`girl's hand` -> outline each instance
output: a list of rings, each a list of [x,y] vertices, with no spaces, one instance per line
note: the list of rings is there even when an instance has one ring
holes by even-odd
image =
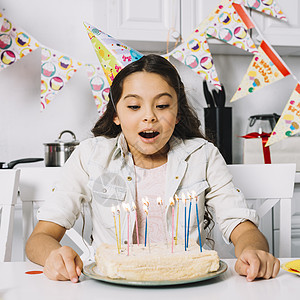
[[[252,281],[256,278],[261,278],[268,279],[272,277],[276,277],[279,271],[280,267],[280,261],[271,254],[265,251],[261,250],[244,250],[238,258],[235,267],[236,272],[241,275],[246,276],[248,281]]]
[[[44,273],[49,279],[54,280],[70,280],[75,283],[78,282],[78,277],[80,276],[83,265],[82,261],[76,252],[71,248],[67,246],[62,247],[52,251],[48,257],[45,262],[44,269]]]

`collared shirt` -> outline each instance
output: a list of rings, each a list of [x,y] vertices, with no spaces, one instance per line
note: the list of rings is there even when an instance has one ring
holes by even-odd
[[[122,208],[122,203],[132,204],[136,198],[135,170],[132,156],[128,149],[124,135],[120,134],[117,138],[96,137],[85,140],[76,148],[62,169],[62,175],[51,197],[38,211],[38,219],[54,222],[68,229],[72,227],[80,214],[83,202],[90,204],[93,229],[94,249],[102,243],[114,244],[116,239],[114,223],[111,207],[118,205]],[[229,242],[231,232],[241,222],[249,220],[258,226],[258,217],[255,210],[249,209],[242,193],[235,188],[232,182],[232,177],[222,156],[214,145],[201,138],[196,138],[184,140],[172,136],[169,142],[170,148],[167,159],[167,167],[164,199],[169,199],[175,195],[187,194],[194,192],[198,200],[198,213],[200,225],[202,244],[204,244],[207,235],[204,229],[204,211],[205,204],[214,210],[216,219],[225,241]],[[190,238],[198,241],[197,218],[196,207],[193,203],[190,218]],[[184,204],[180,201],[179,206],[178,239],[184,239]],[[172,232],[172,210],[168,204],[165,213],[167,231],[170,237]],[[122,241],[127,240],[126,212],[121,208],[121,220]],[[131,216],[131,227],[130,242],[132,242],[132,232],[134,228],[135,218]]]

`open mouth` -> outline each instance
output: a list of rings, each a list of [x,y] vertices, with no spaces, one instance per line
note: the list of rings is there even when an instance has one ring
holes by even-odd
[[[147,139],[155,138],[158,134],[159,136],[159,132],[155,131],[143,131],[139,133],[140,136]]]

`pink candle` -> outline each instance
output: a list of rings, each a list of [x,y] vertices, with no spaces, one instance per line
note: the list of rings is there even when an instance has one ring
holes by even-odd
[[[127,202],[125,205],[123,202],[123,206],[127,213],[127,254],[129,257],[129,253],[130,237],[130,206]]]
[[[129,240],[130,242],[129,235],[129,228],[130,218],[130,214],[128,211],[127,216],[128,228],[128,232],[127,238],[128,240],[127,247],[128,257],[129,255],[129,242],[130,244]]]
[[[172,254],[174,251],[174,208],[175,202],[173,198],[170,198],[170,205],[172,208]]]
[[[133,201],[132,206],[132,210],[136,211],[135,212],[135,216],[136,222],[135,221],[136,225],[136,231],[137,241],[138,247],[139,245],[139,235],[138,224],[137,215],[137,211],[135,203]]]

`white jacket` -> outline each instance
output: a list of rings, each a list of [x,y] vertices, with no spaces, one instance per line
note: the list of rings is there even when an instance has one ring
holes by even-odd
[[[97,137],[88,139],[80,143],[64,166],[62,172],[62,176],[52,196],[38,211],[38,219],[54,222],[68,229],[72,227],[80,214],[82,203],[86,201],[90,204],[93,228],[94,247],[97,248],[102,242],[115,244],[115,235],[114,222],[111,207],[123,203],[121,202],[132,204],[135,200],[136,193],[135,174],[132,156],[128,150],[126,141],[122,133],[118,137],[114,138]],[[203,227],[204,203],[214,209],[217,222],[225,240],[229,242],[230,235],[233,229],[241,222],[249,220],[258,226],[258,217],[255,211],[248,208],[242,193],[233,186],[232,177],[223,158],[215,146],[203,139],[199,138],[184,140],[172,137],[170,141],[170,149],[168,155],[165,195],[164,203],[168,203],[170,198],[176,194],[181,197],[182,191],[185,195],[194,191],[198,197],[198,207],[201,230],[202,244],[204,244],[206,236]],[[191,213],[190,232],[190,238],[198,240],[197,222],[195,204],[193,204]],[[180,202],[178,239],[184,239],[184,203]],[[127,237],[126,214],[121,207],[121,223],[123,242]],[[172,231],[172,223],[171,209],[169,206],[166,211],[167,228],[170,236]],[[134,229],[135,218],[132,214],[130,228]]]

